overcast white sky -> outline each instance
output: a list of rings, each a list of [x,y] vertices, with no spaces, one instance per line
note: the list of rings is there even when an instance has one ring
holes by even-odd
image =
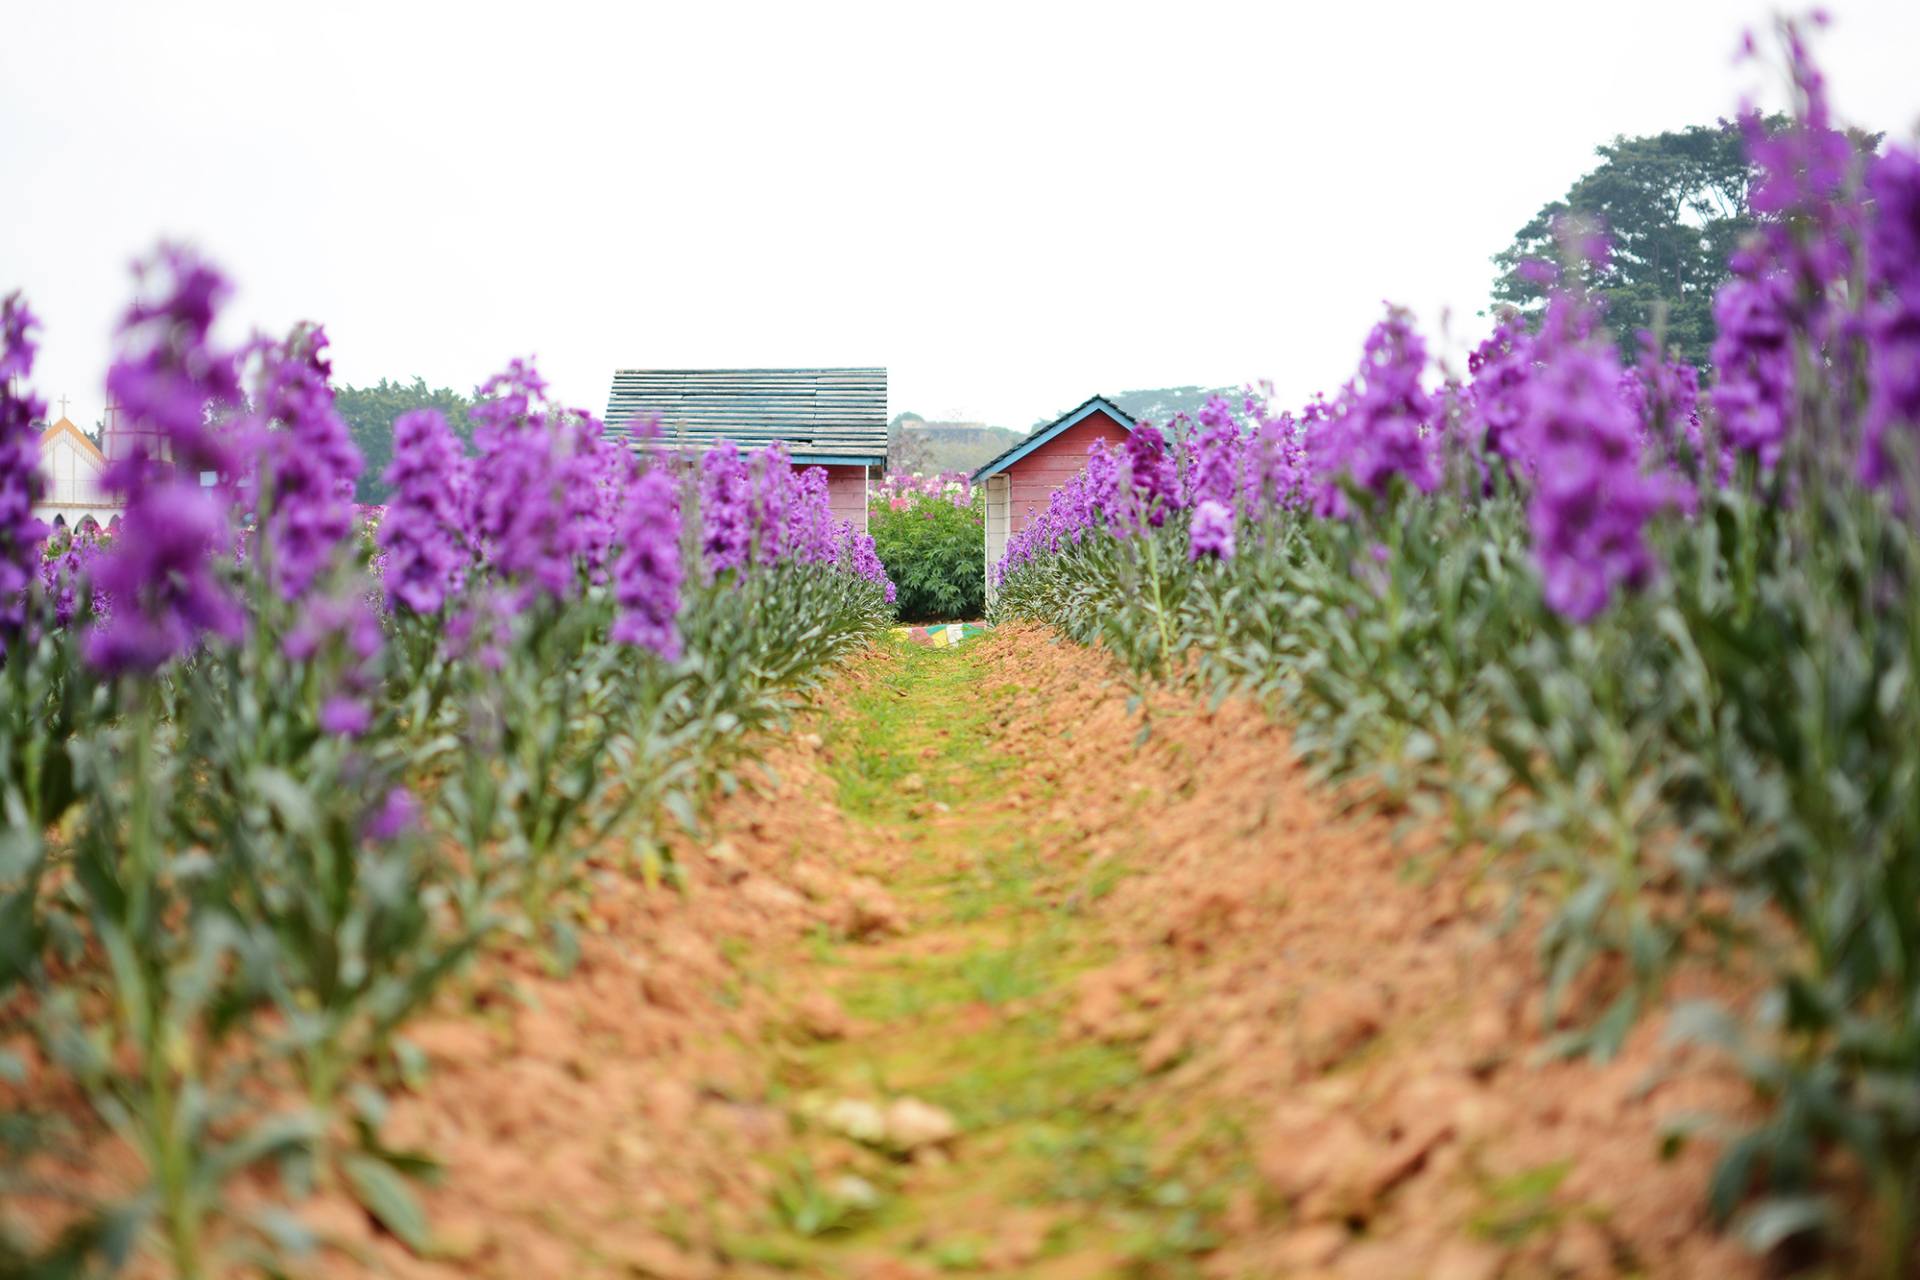
[[[311,318],[328,324],[342,381],[413,376],[468,389],[512,355],[534,353],[564,400],[603,411],[612,368],[885,363],[893,410],[1025,426],[1100,391],[1272,378],[1287,402],[1344,380],[1383,298],[1412,304],[1432,328],[1450,307],[1459,340],[1478,337],[1494,254],[1535,210],[1588,168],[1597,142],[1730,115],[1743,91],[1778,104],[1779,88],[1730,58],[1741,30],[1769,12],[1753,2],[1213,4],[728,5],[101,3],[0,0],[0,292],[23,286],[47,325],[37,386],[85,425],[97,420],[112,321],[130,294],[129,260],[163,236],[194,241],[240,282],[231,336]],[[1821,49],[1841,112],[1853,122],[1910,137],[1920,112],[1920,0],[1841,0]]]

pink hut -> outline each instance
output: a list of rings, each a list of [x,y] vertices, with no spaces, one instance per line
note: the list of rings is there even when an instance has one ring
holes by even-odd
[[[821,466],[828,475],[830,503],[836,517],[866,529],[868,477],[884,468],[887,452],[887,374],[884,368],[828,368],[663,370],[625,369],[614,372],[605,421],[611,433],[622,434],[646,419],[658,420],[660,442],[700,452],[725,439],[745,451],[783,443],[797,468]]]
[[[1098,439],[1117,446],[1135,429],[1134,419],[1106,398],[1096,395],[1054,421],[1037,428],[1025,438],[975,471],[971,482],[984,488],[985,504],[986,563],[990,582],[992,566],[1002,557],[1011,534],[1024,529],[1035,513],[1047,506],[1051,493],[1084,469],[1090,447]]]

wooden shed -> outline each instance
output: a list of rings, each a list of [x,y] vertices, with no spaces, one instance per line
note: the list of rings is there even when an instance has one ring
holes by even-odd
[[[663,441],[702,451],[725,439],[746,450],[777,443],[784,443],[796,467],[820,466],[827,471],[833,514],[864,530],[867,525],[867,492],[870,473],[883,469],[887,454],[887,376],[885,368],[708,369],[688,370],[621,369],[614,372],[605,419],[611,434],[622,434],[637,420],[657,418]]]
[[[1010,536],[1025,527],[1034,514],[1046,507],[1051,493],[1085,468],[1088,451],[1097,439],[1117,446],[1134,430],[1134,420],[1110,400],[1096,395],[1056,420],[1039,428],[973,473],[973,484],[985,487],[985,555],[988,574],[1003,555]]]

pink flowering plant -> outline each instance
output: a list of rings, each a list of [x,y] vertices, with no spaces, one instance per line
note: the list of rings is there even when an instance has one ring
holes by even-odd
[[[889,474],[870,495],[870,519],[875,545],[897,587],[897,608],[901,619],[914,622],[979,618],[984,614],[985,547],[984,499],[959,472],[928,476]]]
[[[1920,718],[1920,157],[1900,143],[1863,154],[1833,122],[1802,23],[1781,24],[1796,109],[1779,125],[1745,113],[1757,228],[1733,255],[1710,372],[1670,358],[1656,328],[1625,365],[1580,284],[1606,240],[1594,227],[1565,226],[1565,262],[1531,267],[1552,295],[1536,327],[1506,318],[1458,376],[1433,364],[1408,315],[1389,308],[1346,386],[1294,413],[1274,413],[1255,395],[1162,432],[1143,423],[1123,450],[1098,450],[995,567],[994,617],[1032,617],[1113,649],[1142,671],[1266,697],[1297,726],[1296,745],[1329,774],[1367,773],[1392,802],[1451,823],[1459,842],[1497,850],[1488,874],[1513,879],[1553,905],[1540,960],[1560,1050],[1607,1058],[1664,994],[1674,964],[1735,949],[1766,981],[1746,1002],[1672,1007],[1671,1033],[1720,1046],[1755,1083],[1763,1118],[1743,1130],[1707,1121],[1674,1129],[1674,1142],[1709,1128],[1721,1144],[1711,1208],[1760,1250],[1819,1236],[1896,1276],[1913,1273],[1920,1201]],[[1869,1229],[1848,1227],[1826,1193],[1843,1154],[1877,1198]]]

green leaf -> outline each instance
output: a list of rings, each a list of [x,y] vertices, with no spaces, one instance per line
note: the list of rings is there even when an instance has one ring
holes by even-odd
[[[406,1180],[385,1161],[375,1156],[356,1153],[343,1157],[342,1169],[358,1201],[385,1227],[417,1254],[425,1254],[431,1248],[431,1234],[428,1221]]]

